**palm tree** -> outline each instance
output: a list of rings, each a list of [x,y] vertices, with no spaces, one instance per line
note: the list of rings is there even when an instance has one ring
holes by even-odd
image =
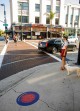
[[[56,13],[52,12],[52,11],[51,9],[50,13],[45,13],[45,14],[48,18],[50,21],[50,28],[52,28],[52,20],[53,20]],[[52,33],[50,33],[50,39],[52,37]]]

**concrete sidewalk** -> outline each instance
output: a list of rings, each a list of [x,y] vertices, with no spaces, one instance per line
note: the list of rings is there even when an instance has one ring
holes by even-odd
[[[0,55],[2,51],[2,50],[6,43],[4,42],[6,41],[0,41]]]
[[[60,71],[59,67],[61,63],[59,62],[55,63],[51,63],[35,67],[16,74],[12,76],[0,81],[0,111],[80,111],[80,78],[77,77],[76,73],[71,74],[73,75],[67,76],[67,71]],[[39,100],[33,104],[28,106],[22,106],[18,104],[17,104],[16,100],[18,97],[20,95],[25,92],[30,92],[28,91],[33,91],[38,93],[39,95]],[[26,97],[25,100],[26,102]]]

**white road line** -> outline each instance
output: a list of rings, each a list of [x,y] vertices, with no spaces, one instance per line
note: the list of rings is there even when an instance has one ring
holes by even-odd
[[[61,62],[61,59],[47,52],[43,51],[45,53],[51,57],[55,59],[60,62]],[[31,43],[35,43],[34,42],[30,43],[25,41],[25,43],[26,43],[36,48],[39,48]],[[35,44],[37,44],[36,42]]]
[[[26,43],[36,48],[39,48],[36,46],[31,43],[24,41]]]
[[[1,69],[3,59],[6,52],[6,51],[8,44],[6,44],[3,49],[0,55],[0,67]]]
[[[32,42],[34,44],[38,45],[38,43]]]
[[[44,51],[46,54],[60,62],[61,62],[61,59],[49,53]]]
[[[42,58],[42,56],[41,57],[36,57],[24,59],[12,62],[1,65],[4,66],[16,63],[25,61],[37,59]],[[43,57],[47,57],[45,56],[43,56]]]

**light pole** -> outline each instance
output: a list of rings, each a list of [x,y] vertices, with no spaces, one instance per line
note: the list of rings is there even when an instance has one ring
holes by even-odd
[[[20,4],[21,10],[21,42],[23,39],[22,28],[22,3]]]
[[[6,13],[5,8],[5,4],[0,4],[0,5],[4,7],[4,17],[5,29],[5,33],[7,28],[6,23]]]

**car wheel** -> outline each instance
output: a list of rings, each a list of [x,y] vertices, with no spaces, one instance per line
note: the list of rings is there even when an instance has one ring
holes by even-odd
[[[57,53],[57,49],[58,48],[54,47],[53,46],[52,51],[53,54]]]
[[[75,45],[72,50],[75,51],[76,51],[77,47]]]

